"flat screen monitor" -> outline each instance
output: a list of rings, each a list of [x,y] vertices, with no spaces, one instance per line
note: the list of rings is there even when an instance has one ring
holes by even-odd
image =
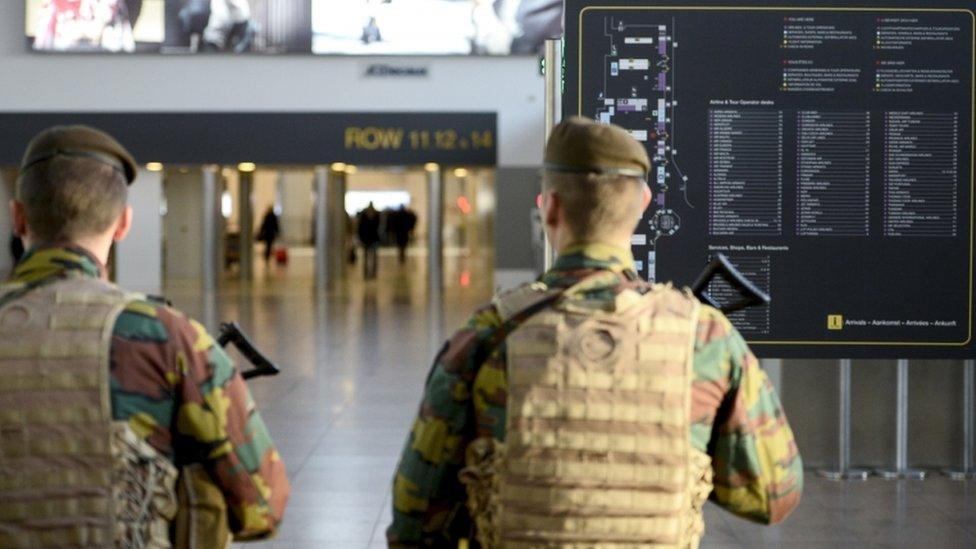
[[[562,0],[26,0],[25,32],[30,49],[41,52],[102,53],[153,53],[174,54],[227,53],[349,55],[385,56],[390,55],[533,55],[539,53],[546,37],[562,34]]]

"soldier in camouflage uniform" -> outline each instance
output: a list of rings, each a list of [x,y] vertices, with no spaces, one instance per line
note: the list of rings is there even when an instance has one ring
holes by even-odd
[[[623,129],[574,118],[557,126],[547,147],[543,220],[560,257],[537,283],[503,294],[475,314],[438,354],[428,378],[418,414],[401,456],[393,484],[393,521],[386,533],[391,546],[451,546],[475,532],[482,545],[513,547],[695,547],[702,535],[701,507],[707,498],[740,517],[767,524],[783,521],[798,504],[802,488],[802,462],[778,397],[748,345],[723,314],[670,287],[649,285],[639,279],[629,247],[630,237],[651,197],[644,178],[651,166],[645,149]],[[623,350],[628,339],[612,335],[632,320],[642,342],[633,354],[607,360],[616,346]],[[664,307],[628,320],[633,303],[665,303]],[[674,470],[678,482],[655,481]],[[607,329],[582,331],[596,321]]]
[[[111,244],[127,235],[133,211],[125,205],[128,184],[135,179],[136,165],[129,153],[110,136],[88,127],[72,126],[51,128],[35,138],[25,154],[12,211],[16,232],[23,237],[29,250],[0,289],[0,409],[0,459],[0,546],[96,546],[169,547],[178,532],[177,546],[211,547],[228,545],[230,532],[238,540],[260,539],[276,533],[290,490],[284,466],[239,371],[206,330],[160,300],[129,294],[108,283],[105,265]],[[177,491],[177,470],[183,471]]]

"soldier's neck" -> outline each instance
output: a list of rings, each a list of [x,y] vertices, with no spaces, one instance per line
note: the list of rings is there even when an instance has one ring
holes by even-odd
[[[630,250],[631,246],[631,241],[629,235],[625,238],[612,238],[582,239],[573,239],[566,244],[559,247],[558,252],[561,255],[570,250],[576,250],[582,247],[591,246],[596,246],[616,248],[622,250]]]
[[[54,242],[41,242],[35,239],[30,235],[23,236],[23,242],[26,249],[32,249],[36,247],[69,246],[80,248],[86,251],[103,266],[107,265],[109,255],[113,239],[111,235],[107,236],[103,235],[92,237],[73,238],[69,240]]]

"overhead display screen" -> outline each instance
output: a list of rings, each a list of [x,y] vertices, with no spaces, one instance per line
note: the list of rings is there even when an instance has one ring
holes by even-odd
[[[655,197],[632,242],[642,276],[652,280],[689,284],[716,253],[725,254],[747,277],[772,296],[772,305],[733,313],[733,322],[761,355],[771,357],[973,357],[973,185],[974,18],[972,2],[835,2],[829,7],[814,2],[708,2],[672,1],[660,6],[634,1],[567,1],[567,74],[564,111],[622,126],[645,144],[654,161],[649,180]],[[714,283],[711,295],[731,301],[733,289]]]
[[[484,55],[533,54],[539,52],[546,37],[562,35],[562,0],[369,0],[313,0],[313,52],[319,54],[452,54],[457,55],[480,54]]]
[[[537,55],[545,39],[562,33],[562,0],[122,0],[27,0],[25,29],[29,47],[36,51],[86,53],[164,53],[168,54],[223,53],[357,55]]]

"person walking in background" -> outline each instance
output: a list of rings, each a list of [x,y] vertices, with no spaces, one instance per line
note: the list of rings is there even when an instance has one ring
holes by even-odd
[[[379,232],[380,224],[380,214],[371,201],[366,208],[358,214],[357,234],[364,249],[364,256],[363,260],[364,268],[364,279],[375,279],[377,272],[377,248],[380,238]]]
[[[280,227],[277,214],[276,216],[273,206],[269,206],[264,216],[257,236],[257,240],[265,244],[264,259],[266,265],[270,260],[274,243],[277,239],[280,233]]]
[[[404,264],[406,259],[406,250],[409,244],[412,234],[417,222],[417,215],[405,205],[401,205],[401,207],[391,215],[392,226],[398,251],[399,263]]]

